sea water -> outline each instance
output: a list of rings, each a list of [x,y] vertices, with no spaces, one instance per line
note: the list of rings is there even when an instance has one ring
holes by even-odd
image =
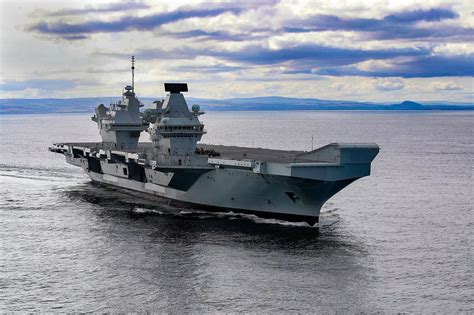
[[[302,224],[225,212],[213,213],[172,208],[153,199],[93,184],[81,169],[68,165],[63,156],[46,151],[53,142],[99,141],[98,130],[88,115],[0,116],[0,311],[49,312],[110,312],[159,311],[176,313],[201,312],[298,312],[302,313],[338,311],[345,312],[474,312],[473,232],[474,228],[473,197],[474,112],[364,112],[277,111],[273,112],[210,112],[202,117],[208,131],[201,141],[205,143],[307,151],[332,142],[376,142],[382,149],[373,163],[371,176],[356,181],[328,201],[323,208],[319,229]]]

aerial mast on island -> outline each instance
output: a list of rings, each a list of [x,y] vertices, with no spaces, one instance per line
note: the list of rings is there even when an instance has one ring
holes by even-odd
[[[135,58],[132,54],[131,62],[132,66],[131,65],[132,79],[132,90],[134,93],[134,75],[135,65],[134,67],[135,62]]]

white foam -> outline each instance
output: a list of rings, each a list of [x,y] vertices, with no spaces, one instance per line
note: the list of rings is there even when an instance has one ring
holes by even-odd
[[[180,215],[186,215],[191,214],[189,215],[202,214],[208,214],[211,212],[200,210],[182,210],[177,213]]]
[[[317,228],[334,225],[341,220],[338,217],[333,215],[324,216],[321,221],[312,226],[305,222],[293,222],[270,218],[263,218],[253,214],[236,213],[232,211],[226,212],[213,212],[201,210],[182,210],[174,214],[179,216],[194,215],[199,219],[205,220],[211,218],[222,218],[230,220],[246,219],[258,224],[268,224],[295,227]],[[164,212],[158,210],[139,207],[136,207],[132,212],[139,214],[153,213],[158,214],[164,214]]]
[[[341,221],[340,219],[336,218],[321,218],[320,216],[320,221],[319,223],[320,227],[324,227],[331,226]]]
[[[318,225],[311,226],[305,222],[292,222],[283,220],[267,218],[262,218],[252,214],[237,213],[231,212],[215,212],[215,215],[219,217],[226,218],[233,220],[240,218],[247,219],[259,224],[270,224],[287,226],[308,227],[317,227]]]
[[[336,212],[341,209],[336,207],[335,208],[324,210],[326,211],[321,212],[320,217],[320,226],[323,227],[331,226],[337,223],[341,220],[338,214]]]
[[[164,214],[163,212],[155,209],[150,209],[138,207],[136,207],[131,211],[137,214]]]
[[[293,222],[275,219],[259,218],[261,217],[253,216],[255,217],[250,219],[256,223],[263,224],[273,224],[286,226],[305,227],[315,228],[319,227],[319,224],[315,224],[314,226],[309,225],[307,222]]]

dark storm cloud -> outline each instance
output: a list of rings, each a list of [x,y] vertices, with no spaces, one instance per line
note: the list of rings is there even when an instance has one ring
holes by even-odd
[[[426,55],[399,61],[395,60],[390,62],[390,68],[383,70],[362,70],[352,65],[340,67],[329,67],[316,70],[312,72],[320,75],[341,76],[355,76],[378,77],[402,77],[406,78],[425,77],[467,76],[474,76],[474,55],[462,56],[440,56]]]
[[[178,66],[170,68],[169,70],[179,72],[184,72],[205,73],[216,73],[231,72],[238,71],[246,68],[244,67],[228,66],[220,64],[216,65],[202,66],[198,65],[194,66],[187,65],[189,66]]]
[[[51,91],[60,90],[70,89],[75,87],[78,85],[76,81],[72,80],[47,80],[35,79],[37,80],[15,81],[7,81],[0,84],[0,90],[8,92],[15,91],[21,91],[29,89],[35,89]]]
[[[417,77],[474,76],[474,64],[472,55],[451,56],[433,55],[432,50],[424,48],[368,50],[341,48],[317,45],[304,45],[274,50],[255,45],[250,45],[242,49],[234,51],[221,51],[210,49],[199,49],[188,47],[184,47],[170,51],[156,49],[139,50],[136,54],[137,58],[146,60],[163,59],[184,59],[191,60],[201,56],[213,57],[223,60],[245,65],[248,67],[262,65],[270,65],[285,64],[289,69],[283,73],[290,74],[312,74],[335,76],[402,77],[408,78]],[[369,60],[383,60],[390,64],[389,69],[369,71],[357,68],[355,64]],[[120,58],[129,58],[128,55],[117,53],[104,54],[109,56]],[[220,69],[216,68],[214,72],[232,71],[232,68]],[[237,66],[234,70],[240,70]]]
[[[464,41],[474,36],[474,29],[457,26],[447,26],[431,25],[427,27],[421,27],[417,23],[422,21],[433,22],[449,19],[455,19],[459,17],[458,13],[448,8],[434,8],[426,10],[417,10],[393,13],[380,19],[370,18],[341,18],[335,15],[326,15],[322,14],[301,20],[296,20],[283,26],[279,29],[271,29],[260,26],[245,33],[229,32],[225,30],[211,31],[200,29],[181,31],[169,30],[160,32],[160,35],[178,38],[195,38],[201,40],[234,41],[246,41],[286,33],[320,32],[327,31],[351,31],[360,32],[366,37],[379,40],[400,39],[423,39],[428,40],[440,38],[449,38],[455,41]],[[154,30],[165,24],[176,22],[190,18],[208,18],[218,16],[225,13],[239,14],[243,11],[265,6],[273,6],[277,0],[269,0],[256,3],[247,2],[235,3],[225,3],[183,7],[173,11],[138,17],[129,15],[113,21],[95,20],[79,23],[71,23],[62,21],[50,22],[40,22],[30,26],[28,30],[37,32],[66,40],[75,40],[88,38],[89,34],[124,32],[134,30]],[[76,14],[91,12],[126,11],[130,9],[147,7],[144,3],[132,1],[133,2],[118,3],[103,7],[66,10],[50,13],[52,15]]]
[[[450,41],[461,41],[472,40],[474,33],[474,29],[454,26],[433,26],[430,28],[424,28],[404,26],[388,28],[379,31],[373,32],[371,36],[372,39],[385,40],[395,39],[418,40],[430,41],[434,40],[447,39]]]
[[[430,38],[470,36],[474,36],[474,29],[452,26],[439,26],[421,27],[415,24],[422,21],[432,22],[439,21],[446,19],[454,19],[459,16],[456,12],[449,9],[439,9],[407,11],[389,15],[381,19],[365,18],[343,18],[333,15],[317,15],[302,21],[296,21],[297,26],[290,25],[283,27],[282,31],[290,33],[318,32],[325,31],[352,31],[369,33],[368,37],[381,40],[396,39]]]
[[[162,25],[190,18],[214,17],[222,14],[230,12],[235,14],[240,13],[242,9],[238,7],[220,7],[216,8],[208,7],[209,8],[191,9],[179,9],[174,11],[139,17],[137,16],[126,16],[117,20],[109,21],[91,21],[80,23],[54,22],[50,23],[44,22],[37,23],[29,28],[30,31],[36,31],[43,34],[63,36],[66,35],[81,35],[97,33],[107,33],[120,32],[134,30],[152,30]]]
[[[275,3],[273,0],[256,3],[251,2],[210,4],[182,7],[173,11],[144,16],[126,16],[112,21],[94,20],[81,23],[68,23],[60,21],[49,23],[44,22],[33,25],[30,29],[45,34],[71,41],[87,38],[95,33],[122,32],[133,30],[154,30],[160,28],[155,34],[159,36],[179,38],[195,38],[197,42],[210,40],[226,42],[237,41],[247,43],[242,47],[225,50],[208,43],[205,48],[199,48],[193,45],[176,47],[171,50],[163,49],[137,49],[135,55],[140,59],[157,59],[170,60],[181,59],[192,60],[202,56],[215,58],[221,66],[209,66],[204,69],[191,67],[181,70],[192,72],[196,71],[217,73],[233,71],[261,65],[284,65],[286,70],[279,73],[290,74],[315,74],[335,76],[365,76],[388,77],[394,76],[403,77],[474,76],[472,56],[444,56],[433,53],[433,44],[440,38],[461,42],[473,39],[474,29],[457,26],[452,23],[444,25],[435,22],[457,19],[459,14],[450,8],[437,8],[396,12],[380,18],[347,18],[326,14],[320,14],[309,18],[294,20],[277,29],[258,23],[246,26],[244,30],[236,30],[218,29],[214,31],[205,30],[198,27],[183,31],[159,26],[191,18],[210,18],[227,13],[238,14],[248,10]],[[322,32],[325,31],[350,31],[357,32],[363,37],[377,40],[400,39],[425,41],[424,47],[373,49],[348,48],[326,45],[306,44],[270,49],[255,39],[265,39],[286,33],[309,32]],[[390,66],[381,70],[362,70],[357,67],[358,63],[371,60],[382,60]],[[129,59],[129,53],[114,52],[97,54]],[[263,10],[266,15],[273,11]],[[233,66],[226,66],[228,61]]]
[[[164,12],[146,16],[135,16],[129,15],[112,21],[98,20],[92,20],[84,22],[72,23],[63,21],[47,22],[40,22],[33,25],[28,28],[29,31],[35,31],[46,35],[50,35],[66,39],[70,36],[75,35],[87,36],[88,34],[101,33],[112,33],[129,31],[134,30],[143,30],[148,31],[153,30],[165,24],[176,22],[191,18],[208,18],[218,16],[225,13],[229,13],[238,14],[244,11],[266,6],[274,6],[279,0],[262,0],[257,2],[246,1],[233,3],[229,2],[217,3],[205,3],[193,6],[184,6],[171,12]],[[118,3],[107,7],[97,8],[90,8],[66,10],[45,14],[56,16],[84,14],[91,12],[104,12],[119,11],[128,12],[135,9],[150,7],[140,2],[131,1],[133,2]],[[204,36],[198,32],[205,32],[198,30],[197,32],[182,35],[183,37]],[[220,34],[208,34],[209,38]],[[170,33],[176,37],[180,35],[177,33]],[[224,32],[220,35],[225,35]]]
[[[428,27],[422,27],[416,24],[423,21],[430,22],[435,22],[448,19],[455,19],[459,17],[458,13],[450,9],[442,8],[433,8],[428,10],[419,10],[400,12],[388,15],[380,19],[368,18],[341,18],[337,16],[320,14],[304,20],[296,20],[279,29],[261,28],[263,27],[255,28],[246,33],[235,33],[231,34],[224,31],[208,31],[200,29],[189,30],[180,32],[162,32],[163,35],[171,36],[177,38],[195,38],[207,40],[238,41],[253,40],[274,35],[280,35],[286,33],[299,33],[333,31],[350,31],[361,32],[367,37],[371,39],[383,40],[398,39],[423,39],[427,40],[441,38],[448,38],[455,41],[464,41],[474,36],[474,29],[456,26],[438,25],[431,25]]]
[[[251,38],[255,38],[255,36],[248,34],[233,34],[228,32],[222,31],[207,31],[199,29],[192,30],[180,32],[160,32],[161,35],[170,36],[176,38],[196,38],[209,40],[230,41],[245,41]]]
[[[315,66],[320,64],[329,65],[347,65],[370,59],[380,59],[393,58],[403,56],[417,56],[429,54],[429,50],[420,48],[398,49],[372,50],[367,50],[343,48],[310,44],[278,49],[271,49],[255,45],[249,45],[239,50],[231,51],[222,51],[210,49],[198,49],[190,47],[184,47],[171,51],[167,51],[156,49],[139,50],[136,54],[137,57],[143,59],[193,59],[200,56],[207,56],[219,58],[229,61],[255,65],[276,64],[301,60],[309,62]],[[119,57],[129,57],[127,56],[113,53],[108,55]]]
[[[79,34],[81,35],[67,35],[59,36],[58,38],[69,41],[75,41],[79,40],[88,39],[89,37],[90,36]]]
[[[133,10],[146,9],[151,7],[146,4],[139,1],[124,1],[122,2],[118,2],[99,7],[94,7],[88,6],[84,8],[76,9],[66,9],[47,13],[44,15],[52,17],[58,16],[81,15],[91,13],[104,13],[122,11]]]
[[[387,28],[397,27],[422,21],[439,21],[445,19],[453,19],[458,17],[457,13],[451,10],[445,9],[431,9],[429,10],[418,10],[401,12],[383,17],[382,19],[366,18],[342,18],[332,15],[318,15],[309,20],[302,22],[308,24],[316,29],[327,30],[342,30],[365,31],[376,31]]]
[[[258,46],[250,46],[242,50],[235,52],[229,52],[217,54],[215,56],[230,60],[253,64],[274,64],[297,60],[305,60],[311,62],[316,65],[320,64],[333,65],[342,65],[351,64],[370,59],[383,59],[404,56],[422,55],[426,54],[426,50],[420,49],[397,49],[375,50],[366,50],[334,47],[310,44],[278,49],[275,50]]]
[[[439,21],[443,19],[451,19],[459,17],[457,13],[449,9],[437,8],[433,8],[428,10],[417,10],[392,14],[385,17],[384,20],[389,21],[407,23],[422,21]]]

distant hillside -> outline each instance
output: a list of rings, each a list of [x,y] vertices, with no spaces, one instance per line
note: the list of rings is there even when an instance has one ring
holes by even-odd
[[[409,110],[432,109],[426,108],[422,105],[414,102],[407,101],[400,104],[396,104],[390,105],[373,103],[335,100],[325,100],[305,98],[268,97],[258,97],[254,98],[239,98],[220,100],[195,100],[204,108],[210,110],[230,110],[234,111],[249,110]]]
[[[274,110],[474,110],[474,104],[457,104],[437,102],[432,102],[428,104],[422,104],[408,100],[398,104],[389,104],[334,100],[325,100],[310,98],[292,98],[271,96],[269,97],[239,98],[235,98],[220,100],[188,98],[188,105],[199,104],[203,110],[218,111]],[[120,97],[96,97],[92,98],[44,99],[0,99],[0,114],[36,114],[59,113],[93,113],[96,106],[101,103],[106,104],[120,100]],[[139,98],[147,107],[151,107],[153,101],[161,98]]]

